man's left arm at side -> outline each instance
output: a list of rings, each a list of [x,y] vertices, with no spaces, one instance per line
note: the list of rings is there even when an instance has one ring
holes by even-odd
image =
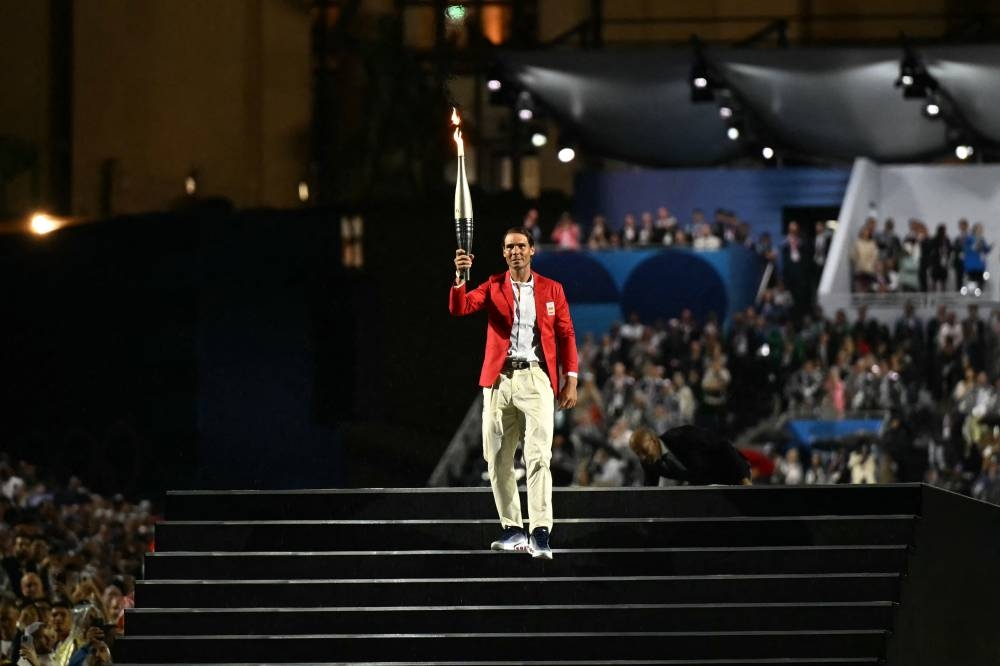
[[[561,409],[571,409],[577,404],[578,358],[575,333],[567,302],[562,285],[557,283],[555,296],[556,314],[554,326],[560,365],[565,375],[565,379],[557,397],[557,402]]]

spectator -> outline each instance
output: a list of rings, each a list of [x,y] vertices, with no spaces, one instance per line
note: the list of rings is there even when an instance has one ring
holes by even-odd
[[[721,248],[721,241],[717,236],[713,235],[711,227],[707,224],[702,223],[696,230],[696,236],[693,242],[693,248],[696,250],[716,250]]]
[[[541,229],[539,225],[539,213],[537,208],[532,207],[525,214],[522,224],[522,228],[528,231],[534,239],[536,246],[541,244],[542,240],[542,236]]]
[[[824,221],[816,221],[812,246],[812,257],[810,286],[810,290],[814,295],[818,288],[829,251],[830,244],[832,240],[832,232]]]
[[[677,218],[671,214],[667,207],[662,206],[657,210],[656,227],[661,243],[665,245],[670,245],[673,243],[674,233],[677,230],[678,224]]]
[[[807,247],[800,233],[798,222],[789,221],[786,236],[781,248],[782,274],[784,284],[789,288],[796,306],[799,312],[804,312],[811,307],[813,299],[809,293],[810,277],[810,267],[807,259],[812,253],[811,249]]]
[[[898,255],[900,289],[904,291],[927,291],[927,278],[926,273],[927,261],[925,257],[925,247],[927,243],[926,227],[920,222],[916,220],[911,220],[909,232],[905,238]]]
[[[827,469],[824,463],[821,453],[818,451],[813,451],[810,460],[809,466],[804,475],[804,483],[808,485],[820,485],[829,484],[833,482],[832,474]]]
[[[784,457],[778,459],[772,483],[779,483],[787,485],[799,485],[803,483],[805,479],[802,465],[799,458],[799,450],[794,447],[790,447],[786,452]]]
[[[875,235],[875,240],[878,247],[880,260],[888,262],[899,259],[902,250],[902,246],[899,237],[895,232],[894,227],[894,220],[891,218],[887,218],[884,224],[883,230]]]
[[[627,248],[633,247],[638,243],[639,237],[635,216],[630,212],[625,215],[623,222],[623,226],[620,234],[622,247]]]
[[[929,272],[929,281],[931,290],[938,292],[945,291],[948,274],[948,267],[951,260],[951,244],[947,236],[945,224],[939,224],[933,237],[928,240],[926,252]]]
[[[847,466],[850,474],[850,482],[853,484],[872,484],[876,483],[877,477],[877,464],[876,456],[873,452],[870,444],[864,444],[849,454]]]
[[[870,219],[868,224],[863,227],[850,252],[850,258],[853,266],[854,284],[854,290],[863,292],[870,291],[876,280],[876,267],[878,260],[878,247],[873,239],[872,225],[874,221]]]
[[[649,246],[653,244],[656,239],[656,230],[654,226],[654,220],[651,212],[646,211],[641,214],[641,223],[637,237],[637,245],[642,246]]]
[[[606,249],[610,244],[608,236],[609,234],[605,217],[601,215],[594,216],[592,227],[588,239],[588,247],[593,250],[597,250]]]
[[[579,226],[568,212],[564,212],[561,216],[551,236],[551,240],[562,250],[578,250],[580,247],[581,231]]]
[[[989,461],[985,469],[976,480],[972,488],[972,496],[978,499],[995,504],[1000,504],[1000,460],[997,456],[993,456]]]
[[[964,285],[965,275],[965,260],[966,242],[969,237],[969,224],[967,220],[963,218],[958,221],[959,232],[951,244],[952,250],[952,262],[955,278],[955,291],[960,291]]]
[[[3,600],[0,604],[0,663],[6,663],[10,661],[12,656],[12,649],[18,628],[17,627],[18,613],[17,609],[11,601]]]
[[[985,284],[986,258],[993,246],[985,241],[982,223],[977,223],[973,226],[971,235],[965,237],[963,259],[965,276],[969,283],[974,283],[980,291]]]

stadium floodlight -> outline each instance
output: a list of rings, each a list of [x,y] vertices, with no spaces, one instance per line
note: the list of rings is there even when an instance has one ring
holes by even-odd
[[[524,122],[529,122],[535,117],[535,106],[531,94],[526,91],[522,91],[518,96],[515,108],[519,119]]]
[[[690,91],[690,98],[693,103],[713,101],[714,97],[714,84],[708,61],[705,57],[701,41],[696,36],[692,36],[692,46],[694,51],[692,64],[689,77]]]
[[[937,82],[928,72],[924,64],[918,55],[907,43],[904,35],[903,56],[900,62],[899,76],[894,83],[895,87],[902,88],[904,99],[921,99],[927,97],[929,92],[937,90]]]

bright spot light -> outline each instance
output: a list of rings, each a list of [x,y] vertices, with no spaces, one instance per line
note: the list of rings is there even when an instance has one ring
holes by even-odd
[[[989,280],[990,279],[990,275],[989,271],[984,271],[983,275],[983,279],[985,280]]]
[[[533,119],[533,111],[527,108],[523,108],[518,111],[518,116],[521,121],[527,122]]]
[[[934,117],[940,115],[940,107],[937,103],[930,102],[925,105],[925,110],[928,116]]]
[[[721,118],[726,119],[731,118],[733,114],[732,108],[727,106],[720,106],[719,109],[719,114]]]
[[[567,163],[571,162],[575,157],[575,150],[569,147],[564,147],[558,151],[557,156],[560,162]]]
[[[445,15],[448,20],[453,21],[460,21],[466,18],[466,8],[460,4],[449,5],[445,10]]]
[[[973,146],[963,144],[956,146],[955,150],[955,154],[958,159],[965,160],[972,156],[974,152]]]
[[[734,127],[730,127],[727,131],[727,135],[730,140],[736,140],[740,137],[740,133],[738,128]]]
[[[982,290],[978,287],[977,287],[974,292],[974,295],[977,297],[981,296],[982,292]]]
[[[184,188],[187,195],[192,196],[196,193],[197,189],[197,182],[194,176],[189,175],[185,179],[184,184]]]
[[[491,79],[487,81],[487,89],[493,92],[497,92],[501,90],[502,86],[502,82],[498,79]]]
[[[540,132],[536,132],[532,134],[531,141],[532,145],[539,148],[545,146],[547,143],[547,139],[546,135]]]
[[[703,89],[707,87],[708,83],[707,78],[700,76],[693,79],[693,84],[695,88]]]
[[[758,352],[760,356],[764,357],[768,357],[770,354],[770,347],[766,342],[760,347]]]
[[[770,159],[774,157],[774,149],[769,146],[764,146],[762,149],[762,156],[766,159]]]
[[[307,181],[301,181],[298,185],[298,195],[300,202],[304,203],[308,201],[310,196],[309,187]]]
[[[905,86],[909,86],[913,85],[914,81],[913,76],[907,74],[901,77],[901,83]]]
[[[963,295],[963,296],[968,294],[968,287],[964,286],[960,288],[960,294]]]
[[[38,235],[45,235],[59,228],[59,224],[51,217],[43,213],[38,213],[33,215],[30,221],[30,228],[32,232]]]

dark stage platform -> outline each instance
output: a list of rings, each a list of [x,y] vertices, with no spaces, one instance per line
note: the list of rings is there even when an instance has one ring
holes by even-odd
[[[137,585],[136,609],[126,612],[126,635],[115,647],[116,664],[657,664],[731,666],[739,664],[892,665],[988,664],[999,653],[985,605],[998,587],[997,559],[1000,554],[1000,509],[923,485],[806,487],[578,489],[555,490],[554,561],[535,561],[526,555],[488,552],[499,530],[489,489],[379,489],[288,491],[178,492],[167,494],[166,521],[157,527],[157,552],[146,557],[145,579]]]

